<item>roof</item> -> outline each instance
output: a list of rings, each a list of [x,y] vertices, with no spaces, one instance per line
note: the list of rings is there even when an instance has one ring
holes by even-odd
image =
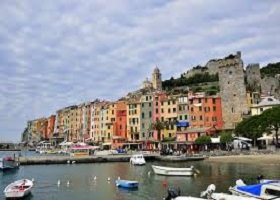
[[[214,129],[211,127],[204,127],[200,128],[191,128],[187,130],[186,129],[186,133],[191,133],[200,132],[204,132]]]
[[[273,96],[270,96],[266,97],[258,104],[251,107],[258,107],[273,106],[277,106],[279,105],[280,107],[280,101],[273,97]]]

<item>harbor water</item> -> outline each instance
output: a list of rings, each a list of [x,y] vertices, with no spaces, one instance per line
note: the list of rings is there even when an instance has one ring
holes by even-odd
[[[249,183],[256,183],[256,177],[261,174],[268,178],[280,178],[279,166],[266,164],[255,165],[249,164],[230,164],[210,162],[205,160],[203,161],[177,163],[173,162],[158,162],[160,161],[149,162],[144,166],[134,166],[125,162],[111,163],[71,164],[49,165],[34,165],[22,166],[18,169],[2,172],[0,172],[0,199],[4,199],[4,195],[3,191],[6,186],[12,182],[19,179],[26,178],[35,180],[31,196],[25,199],[44,200],[54,199],[67,200],[77,199],[82,200],[88,200],[92,199],[97,200],[161,200],[166,196],[168,187],[181,188],[181,195],[192,196],[199,196],[200,192],[206,189],[209,184],[215,184],[218,192],[228,192],[229,186],[233,186],[236,180],[241,178]],[[156,165],[176,167],[185,167],[194,166],[200,173],[192,177],[182,177],[178,176],[172,177],[154,175],[151,165]],[[115,180],[119,177],[123,179],[140,181],[138,190],[127,190],[115,187]],[[60,180],[60,186],[57,185],[58,180]],[[110,181],[107,180],[110,176]],[[66,184],[69,180],[69,185]],[[152,173],[149,175],[150,170]]]

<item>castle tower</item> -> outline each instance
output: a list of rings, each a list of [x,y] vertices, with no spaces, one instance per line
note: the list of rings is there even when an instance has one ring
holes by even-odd
[[[254,64],[249,64],[246,69],[247,80],[248,84],[252,91],[250,92],[260,92],[261,80],[260,65],[257,63],[252,63]]]
[[[219,79],[220,93],[222,101],[222,112],[224,124],[224,129],[234,129],[239,122],[242,121],[242,115],[248,112],[248,108],[246,96],[246,91],[244,77],[243,66],[243,62],[241,58],[240,59],[238,55],[233,58],[226,58],[218,61],[219,67]]]
[[[158,67],[156,67],[153,72],[152,77],[153,88],[157,90],[162,90],[162,82],[160,70],[159,71]]]

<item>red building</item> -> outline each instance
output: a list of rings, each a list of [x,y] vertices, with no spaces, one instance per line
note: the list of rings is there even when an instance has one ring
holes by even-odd
[[[115,148],[122,147],[122,145],[127,139],[127,126],[126,122],[127,118],[126,107],[126,102],[124,101],[120,100],[116,102],[116,120],[114,124],[113,125],[113,142],[112,147]]]

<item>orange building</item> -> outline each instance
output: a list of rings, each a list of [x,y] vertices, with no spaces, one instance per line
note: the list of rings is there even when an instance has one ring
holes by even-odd
[[[56,117],[55,115],[51,115],[48,119],[47,124],[47,133],[46,135],[48,139],[49,137],[49,139],[53,137],[54,130],[55,126],[55,121]]]
[[[217,134],[217,130],[221,130],[223,126],[222,113],[221,101],[221,97],[219,96],[207,96],[206,97],[204,93],[197,93],[199,94],[189,96],[188,101],[189,99],[189,118],[190,126],[187,132],[187,141],[193,141],[197,138],[202,135],[213,135]]]
[[[113,126],[113,142],[112,146],[113,148],[117,148],[123,144],[126,141],[127,137],[127,119],[126,106],[126,102],[121,100],[116,102],[116,119]]]

